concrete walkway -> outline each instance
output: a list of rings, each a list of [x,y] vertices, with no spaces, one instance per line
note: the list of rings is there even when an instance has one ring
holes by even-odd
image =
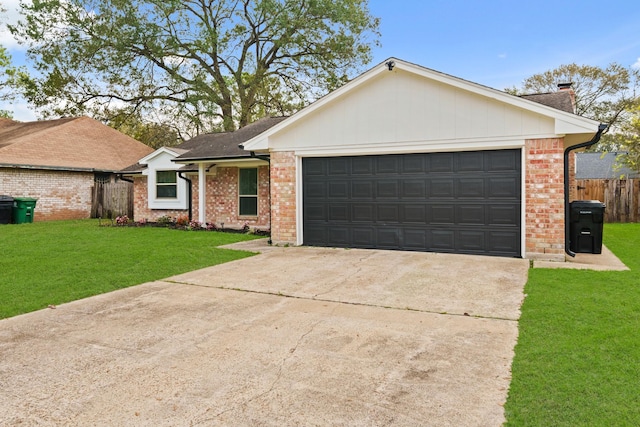
[[[264,248],[260,255],[32,313],[0,321],[0,420],[7,425],[187,426],[192,425],[275,426],[324,425],[343,426],[414,425],[499,426],[503,422],[520,307],[529,264],[527,260],[420,253],[310,248]]]

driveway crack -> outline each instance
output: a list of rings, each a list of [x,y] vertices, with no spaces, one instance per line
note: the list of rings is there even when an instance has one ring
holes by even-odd
[[[212,417],[198,422],[197,424],[204,424],[229,412],[239,407],[247,405],[272,392],[281,379],[283,375],[284,368],[287,362],[297,350],[305,338],[314,331],[314,329],[324,321],[319,320],[310,326],[311,327],[298,338],[294,346],[289,349],[287,355],[282,359],[275,378],[272,382],[268,389],[238,404],[219,412]]]

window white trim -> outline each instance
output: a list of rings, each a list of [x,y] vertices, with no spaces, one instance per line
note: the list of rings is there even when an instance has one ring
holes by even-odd
[[[182,210],[188,208],[187,192],[187,182],[177,176],[177,172],[183,165],[177,164],[171,161],[179,154],[160,149],[152,155],[148,156],[146,160],[147,168],[143,173],[147,178],[147,189],[148,205],[149,209],[169,209]],[[176,171],[176,198],[171,198],[157,197],[157,171]]]

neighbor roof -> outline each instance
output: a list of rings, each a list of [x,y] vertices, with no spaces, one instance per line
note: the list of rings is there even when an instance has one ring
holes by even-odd
[[[29,122],[0,122],[0,166],[51,169],[78,170],[118,171],[150,153],[154,149],[93,119],[86,117],[78,117],[53,120]]]
[[[529,94],[520,96],[521,98],[536,102],[563,111],[571,113],[575,113],[574,107],[571,94],[568,90],[560,90],[560,91],[551,93]]]
[[[250,152],[238,147],[242,144],[274,126],[288,117],[266,117],[244,127],[232,132],[203,134],[195,137],[178,146],[178,148],[190,150],[178,157],[174,160],[180,162],[184,161],[226,159],[250,157]]]
[[[622,157],[627,153],[576,153],[576,179],[618,179],[622,177],[629,178],[640,178],[640,173],[634,171],[625,166],[622,166]]]

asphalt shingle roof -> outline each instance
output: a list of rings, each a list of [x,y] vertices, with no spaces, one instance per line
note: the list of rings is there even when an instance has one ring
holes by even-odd
[[[29,122],[0,121],[0,166],[25,167],[111,171],[118,171],[152,152],[152,148],[93,119],[86,117],[78,117],[53,120]]]
[[[558,109],[559,110],[575,114],[571,93],[567,90],[562,90],[557,92],[549,93],[532,94],[522,95],[519,97],[541,104]]]
[[[576,153],[576,179],[619,179],[622,175],[626,178],[640,178],[640,173],[635,172],[627,167],[621,165],[620,158],[626,153],[586,153]]]
[[[177,157],[177,161],[193,160],[235,158],[250,157],[250,152],[241,149],[239,145],[247,141],[279,123],[288,117],[266,117],[233,132],[215,133],[199,135],[184,143],[179,145],[177,148],[190,150],[187,152]]]

